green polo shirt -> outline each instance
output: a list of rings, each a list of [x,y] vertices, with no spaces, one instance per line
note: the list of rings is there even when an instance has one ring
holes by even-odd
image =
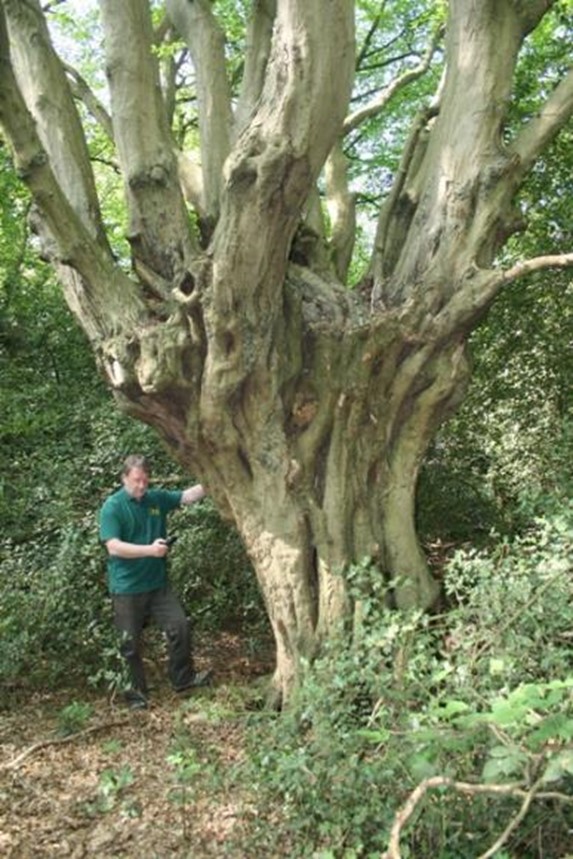
[[[159,489],[149,489],[140,501],[131,497],[123,487],[105,500],[100,512],[100,538],[104,543],[113,538],[126,542],[141,545],[149,544],[158,538],[164,538],[167,532],[166,520],[167,514],[181,504],[182,492]],[[147,592],[166,586],[166,559],[151,557],[129,559],[108,555],[108,581],[109,589],[112,594],[131,594]]]

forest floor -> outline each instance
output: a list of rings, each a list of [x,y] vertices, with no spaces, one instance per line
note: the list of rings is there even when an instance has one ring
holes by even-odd
[[[245,756],[246,723],[253,711],[264,678],[273,668],[273,647],[260,647],[257,652],[237,635],[227,632],[196,646],[197,669],[213,667],[215,674],[213,687],[194,691],[191,697],[181,700],[167,686],[164,663],[151,665],[152,701],[149,710],[129,712],[121,700],[88,690],[28,692],[13,690],[0,707],[0,855],[6,859],[109,857],[160,859],[170,857],[268,856],[255,842],[246,853],[240,834],[257,813],[243,781],[233,777]],[[62,712],[81,713],[87,706],[89,714],[74,733],[62,736]]]

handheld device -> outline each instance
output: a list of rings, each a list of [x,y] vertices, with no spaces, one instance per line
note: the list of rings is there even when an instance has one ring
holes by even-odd
[[[165,538],[165,542],[169,547],[173,545],[177,540],[178,539],[177,535],[172,535]]]

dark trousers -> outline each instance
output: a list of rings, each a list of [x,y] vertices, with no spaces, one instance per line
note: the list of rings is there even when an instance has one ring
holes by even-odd
[[[191,683],[194,675],[191,640],[191,626],[178,598],[168,585],[164,588],[138,594],[112,594],[115,626],[122,635],[120,651],[128,666],[132,689],[147,695],[147,685],[142,657],[142,632],[147,620],[152,619],[165,634],[167,644],[169,661],[169,678],[174,689],[183,689]]]

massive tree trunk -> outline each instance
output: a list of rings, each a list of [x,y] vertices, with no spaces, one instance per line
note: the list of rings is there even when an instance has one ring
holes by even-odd
[[[553,90],[541,112],[510,141],[503,136],[517,55],[524,39],[553,5],[547,0],[517,3],[512,0],[451,0],[446,32],[446,65],[439,98],[416,118],[391,190],[380,212],[370,263],[358,289],[349,290],[341,283],[349,264],[354,207],[346,182],[341,142],[362,118],[348,112],[354,72],[353,4],[347,0],[265,0],[253,4],[242,89],[233,103],[226,74],[222,34],[208,0],[166,2],[171,21],[187,42],[196,70],[201,155],[194,168],[176,146],[167,120],[147,0],[101,0],[114,141],[125,185],[132,270],[115,261],[106,240],[84,138],[65,72],[53,49],[38,1],[1,0],[0,119],[12,143],[17,164],[34,197],[43,248],[56,267],[72,309],[86,331],[122,409],[156,427],[177,459],[205,483],[222,512],[235,522],[251,555],[278,645],[274,687],[279,701],[289,696],[303,660],[312,659],[324,639],[352,626],[353,607],[342,573],[349,564],[369,557],[389,583],[389,597],[399,606],[430,606],[437,592],[415,532],[414,503],[418,470],[434,433],[463,396],[468,377],[466,338],[503,283],[528,267],[492,268],[498,250],[515,228],[514,197],[525,175],[573,111],[573,78],[570,74]],[[314,188],[325,164],[332,230],[330,244],[325,239]],[[183,188],[197,215],[197,229],[189,221]],[[569,263],[552,257],[531,265]],[[429,68],[431,50],[418,71]],[[382,110],[383,94],[370,110]]]

